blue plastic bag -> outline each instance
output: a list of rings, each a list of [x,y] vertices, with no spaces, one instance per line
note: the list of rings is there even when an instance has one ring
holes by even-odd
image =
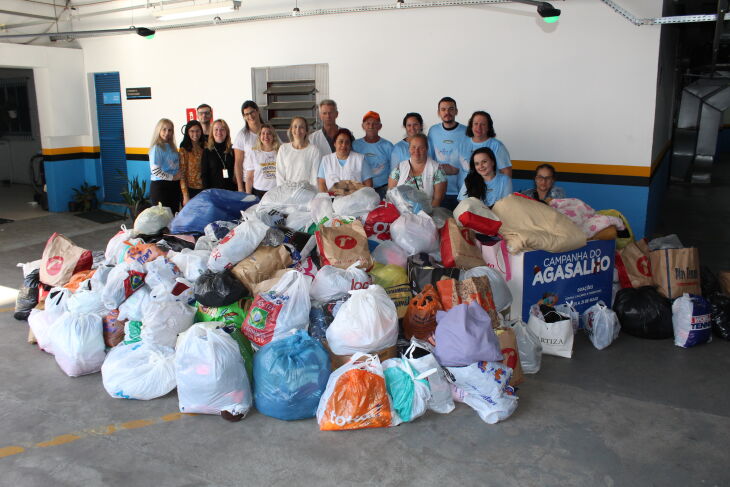
[[[203,234],[206,225],[216,221],[227,221],[240,219],[240,212],[259,202],[258,198],[250,194],[220,189],[209,189],[203,191],[190,200],[174,218],[169,226],[171,234]]]
[[[266,344],[254,355],[254,398],[256,407],[262,414],[284,420],[294,420],[314,417],[321,397],[326,387],[331,371],[330,359],[323,346],[301,329],[295,334]]]

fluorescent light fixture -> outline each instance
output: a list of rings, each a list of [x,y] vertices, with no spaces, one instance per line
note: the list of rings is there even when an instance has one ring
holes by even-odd
[[[186,7],[166,9],[164,8],[156,8],[150,13],[160,21],[174,20],[197,17],[214,16],[232,12],[238,10],[241,4],[241,0],[227,0],[223,1],[212,1],[198,4]]]

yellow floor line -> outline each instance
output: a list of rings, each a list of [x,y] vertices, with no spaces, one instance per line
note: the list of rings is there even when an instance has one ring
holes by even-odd
[[[13,306],[8,307],[0,308],[0,312],[5,312],[14,311],[15,307]]]
[[[143,428],[154,425],[179,420],[186,416],[193,416],[197,414],[185,414],[177,412],[167,414],[158,418],[134,420],[116,424],[112,424],[73,433],[60,435],[49,440],[25,446],[15,445],[0,447],[0,458],[8,457],[28,451],[34,448],[44,448],[58,446],[74,442],[89,436],[95,436],[115,434],[121,431]]]

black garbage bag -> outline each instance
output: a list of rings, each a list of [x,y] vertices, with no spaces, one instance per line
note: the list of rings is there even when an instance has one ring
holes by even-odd
[[[707,297],[707,301],[710,303],[711,309],[711,313],[712,329],[717,336],[725,340],[730,340],[730,297],[720,293],[716,293]]]
[[[199,276],[194,285],[194,294],[195,298],[200,304],[210,307],[219,307],[229,305],[245,297],[250,296],[250,294],[244,285],[239,281],[227,270],[220,273],[216,273],[209,270]]]
[[[171,250],[176,252],[180,252],[184,249],[188,249],[193,250],[196,245],[192,242],[175,236],[169,235],[157,237],[145,242],[150,243],[154,242],[161,248],[167,251]]]
[[[654,286],[641,286],[643,287],[621,289],[616,295],[614,302],[613,309],[617,315],[622,331],[637,337],[652,339],[663,339],[673,337],[672,314],[671,301],[659,293]]]
[[[31,311],[38,303],[38,296],[39,292],[38,288],[40,283],[39,278],[39,269],[35,269],[29,273],[24,278],[23,285],[19,288],[15,306],[14,319],[23,321],[27,319]]]
[[[718,279],[716,275],[706,266],[701,266],[700,274],[701,284],[701,288],[702,296],[705,297],[716,294],[721,292],[721,287]]]

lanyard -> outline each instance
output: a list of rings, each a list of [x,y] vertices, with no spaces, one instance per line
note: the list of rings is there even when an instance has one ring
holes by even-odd
[[[412,177],[417,190],[420,190],[420,188],[417,178],[418,177],[414,174]],[[409,160],[410,172],[413,173],[413,169],[411,161]]]

